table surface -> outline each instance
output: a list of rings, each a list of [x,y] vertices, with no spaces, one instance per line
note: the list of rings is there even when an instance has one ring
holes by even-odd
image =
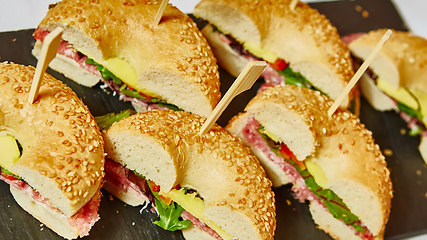
[[[423,234],[427,234],[427,197],[427,168],[416,149],[420,139],[400,134],[400,129],[405,128],[405,123],[393,112],[382,113],[376,112],[362,99],[361,120],[373,133],[377,143],[384,149],[391,149],[395,153],[387,158],[395,191],[390,218],[385,235],[385,239],[427,239]],[[427,28],[418,23],[427,23],[427,18],[419,9],[427,9],[427,0],[393,0],[355,0],[353,1],[334,1],[323,3],[325,1],[309,1],[311,6],[327,16],[342,35],[354,32],[365,31],[382,27],[413,31],[418,35],[427,37]],[[53,0],[15,0],[6,2],[0,10],[0,61],[8,61],[35,66],[36,62],[30,53],[34,41],[32,37],[33,30],[44,15],[48,5]],[[101,219],[93,228],[88,239],[182,239],[180,232],[172,233],[166,232],[150,223],[156,216],[148,211],[140,212],[140,208],[132,208],[115,199],[109,201],[109,194],[104,192],[100,210]],[[293,200],[289,186],[275,189],[277,206],[277,224],[276,239],[283,239],[287,237],[294,239],[331,239],[324,233],[316,229],[312,221],[306,205]],[[9,192],[7,184],[0,182],[0,210],[0,239],[61,239],[17,206]],[[68,84],[88,106],[95,116],[111,112],[116,112],[131,107],[97,88],[85,88],[67,79],[61,75],[49,69],[49,73]],[[251,90],[240,95],[234,100],[218,121],[223,127],[233,115],[242,110],[246,104],[254,95],[261,82],[257,81]],[[198,1],[188,0],[172,0],[169,1],[185,12],[190,13]],[[221,80],[221,92],[224,94],[234,79],[220,68]],[[369,18],[364,18],[354,9],[357,4],[369,12]]]

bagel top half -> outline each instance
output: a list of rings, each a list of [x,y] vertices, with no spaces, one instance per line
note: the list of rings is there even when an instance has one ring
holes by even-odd
[[[370,65],[370,68],[382,79],[395,88],[404,87],[410,90],[417,89],[427,92],[427,81],[424,80],[427,78],[427,40],[408,32],[399,31],[393,30],[392,34]],[[370,53],[385,34],[388,29],[380,29],[371,31],[350,43],[349,47],[352,53],[357,57],[362,59],[366,59]]]
[[[291,0],[263,0],[259,1],[241,0],[202,0],[195,8],[193,14],[209,22],[226,35],[230,35],[240,43],[251,43],[266,51],[275,53],[278,58],[285,60],[295,72],[299,72],[317,88],[324,92],[333,99],[337,98],[353,75],[352,62],[348,48],[341,40],[337,30],[326,17],[305,3],[299,1],[294,9],[290,9]],[[350,101],[347,97],[343,102],[342,106],[348,106]]]
[[[159,185],[162,191],[166,192],[178,185],[196,190],[206,204],[202,214],[237,239],[273,239],[275,227],[275,213],[274,194],[271,189],[271,182],[266,178],[265,173],[255,156],[251,154],[250,150],[238,139],[216,124],[204,135],[198,134],[206,118],[188,113],[168,110],[154,110],[129,116],[112,125],[104,135],[107,157],[112,159],[143,175],[148,179]]]
[[[45,73],[43,76],[38,96],[33,104],[28,103],[28,97],[35,71],[34,67],[5,62],[0,64],[0,131],[0,135],[9,135],[14,137],[22,147],[22,153],[20,157],[13,165],[5,166],[10,172],[20,177],[67,216],[71,216],[87,203],[99,189],[104,175],[104,157],[103,140],[98,127],[88,109],[72,90],[60,81]]]
[[[73,48],[99,63],[113,58],[123,60],[129,64],[131,68],[125,75],[133,71],[136,76],[121,80],[144,94],[162,99],[187,111],[207,117],[211,112],[220,99],[219,78],[218,66],[209,45],[191,18],[169,3],[163,13],[160,24],[154,24],[154,19],[162,1],[142,0],[103,0],[89,1],[64,0],[58,3],[48,11],[46,15],[37,27],[51,32],[58,27],[65,29],[62,35],[63,40],[67,41]],[[86,86],[94,86],[99,78],[94,82],[85,82],[85,79],[72,79]],[[41,45],[36,43],[35,50],[40,49]],[[109,70],[116,74],[113,70]]]

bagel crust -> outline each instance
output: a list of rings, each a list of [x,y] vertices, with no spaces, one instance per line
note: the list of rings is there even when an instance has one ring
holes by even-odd
[[[100,188],[104,174],[104,159],[103,140],[98,127],[88,109],[71,89],[58,80],[45,73],[42,80],[38,96],[33,104],[27,103],[35,68],[6,62],[0,64],[0,130],[0,134],[8,134],[14,137],[22,147],[22,156],[7,170],[23,178],[27,183],[67,216],[71,216],[87,203]]]
[[[349,50],[340,38],[337,30],[326,17],[300,0],[294,9],[290,9],[291,0],[263,0],[259,1],[241,0],[203,0],[195,7],[194,14],[214,25],[225,35],[230,35],[240,43],[251,42],[270,52],[275,53],[279,58],[288,62],[293,70],[302,74],[317,88],[328,94],[331,98],[336,99],[354,74]],[[343,106],[349,106],[349,100],[347,97],[343,102]],[[219,55],[219,59],[224,58]]]
[[[317,165],[324,173],[327,180],[325,187],[335,192],[349,208],[367,227],[375,237],[382,238],[389,215],[391,206],[391,200],[393,195],[390,174],[384,157],[379,147],[374,141],[372,134],[356,117],[347,110],[338,108],[332,116],[328,116],[328,109],[333,105],[333,100],[313,90],[288,85],[271,87],[254,97],[245,108],[246,113],[251,115],[268,131],[274,134],[279,138],[279,142],[284,142],[296,156],[303,156],[299,159],[308,159]],[[242,136],[243,123],[239,123],[243,114],[239,114],[231,120],[226,129],[237,135]],[[330,233],[333,235],[339,233],[331,228]],[[273,171],[277,174],[277,169],[270,169],[266,172]],[[321,223],[320,227],[328,225],[328,223]],[[262,162],[266,158],[261,154]]]
[[[220,99],[219,78],[218,66],[209,45],[191,18],[169,3],[166,8],[159,24],[154,24],[153,21],[162,1],[142,0],[131,1],[125,0],[85,0],[81,1],[65,0],[58,3],[50,9],[38,27],[50,31],[61,26],[64,30],[62,38],[72,44],[74,48],[95,59],[106,60],[110,58],[119,58],[125,60],[132,66],[136,73],[138,85],[143,88],[146,94],[162,99],[183,109],[204,116],[208,116]],[[75,70],[69,68],[70,72]]]
[[[272,239],[276,228],[274,194],[271,189],[271,181],[266,178],[264,171],[255,157],[241,141],[216,124],[204,135],[198,134],[206,118],[180,111],[162,110],[152,110],[125,118],[111,126],[104,135],[106,146],[107,157],[126,165],[132,169],[130,158],[134,158],[133,150],[125,150],[121,154],[120,146],[135,145],[136,138],[151,141],[161,146],[164,150],[156,150],[159,156],[164,154],[160,151],[168,152],[168,164],[174,166],[175,173],[173,186],[178,184],[182,187],[188,187],[196,190],[204,200],[205,206],[203,213],[207,218],[237,239]],[[163,178],[170,177],[162,172],[163,166],[157,166],[160,172],[155,171],[148,172],[144,169],[134,169],[139,173],[158,184],[164,192],[170,190],[170,185],[162,186]],[[138,160],[145,165],[153,164],[154,158],[139,154]],[[150,151],[152,147],[144,146],[144,152]]]

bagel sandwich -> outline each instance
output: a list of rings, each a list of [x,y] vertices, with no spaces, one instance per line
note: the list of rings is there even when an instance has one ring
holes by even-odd
[[[58,53],[49,66],[60,73],[84,86],[92,87],[100,81],[104,83],[101,88],[111,88],[115,94],[119,94],[121,100],[131,102],[136,111],[142,111],[160,108],[180,109],[207,117],[212,111],[220,99],[219,78],[218,66],[209,45],[191,18],[169,3],[166,8],[159,24],[154,24],[153,21],[162,1],[142,0],[131,1],[117,0],[87,1],[65,0],[52,6],[33,34],[36,42],[32,52],[35,57],[39,56],[45,36],[57,27],[63,27],[62,41],[58,49]]]
[[[88,235],[91,228],[99,218],[98,212],[101,196],[100,188],[103,182],[104,170],[104,158],[103,139],[93,117],[88,109],[72,90],[60,81],[47,74],[43,76],[38,96],[33,104],[27,103],[35,68],[12,63],[5,62],[0,64],[0,141],[0,157],[1,179],[10,185],[10,191],[16,201],[22,208],[59,235],[70,240]]]
[[[374,109],[381,111],[397,111],[403,119],[407,122],[410,135],[415,136],[419,135],[421,139],[419,150],[423,159],[427,162],[427,94],[427,66],[424,65],[427,60],[427,40],[423,38],[416,36],[409,32],[395,31],[372,62],[369,69],[365,73],[360,80],[360,88],[363,95]],[[375,46],[375,41],[379,41],[387,29],[380,29],[366,33],[362,33],[346,37],[351,39],[349,42],[349,47],[356,60],[354,62],[358,64],[368,57],[368,51],[372,50]]]
[[[106,157],[106,174],[104,188],[129,205],[154,204],[160,219],[154,223],[169,231],[182,230],[185,239],[273,239],[276,224],[274,194],[271,189],[271,182],[266,176],[257,159],[241,141],[216,124],[204,135],[198,134],[206,118],[182,111],[162,110],[153,110],[129,116],[113,124],[104,134]]]
[[[392,185],[384,157],[379,148],[374,142],[371,132],[364,127],[356,117],[347,110],[339,109],[329,118],[327,111],[333,103],[331,99],[313,90],[301,88],[294,86],[277,86],[268,88],[254,97],[247,105],[244,112],[234,116],[225,128],[240,138],[252,151],[258,158],[275,187],[291,183],[295,198],[302,202],[308,201],[311,214],[316,225],[335,239],[382,239],[390,211],[392,195]]]
[[[261,76],[266,82],[259,88],[260,92],[268,86],[289,84],[316,89],[334,99],[338,97],[354,74],[349,50],[341,40],[337,30],[326,17],[305,3],[299,1],[293,10],[290,6],[292,0],[280,0],[276,1],[264,0],[254,2],[245,0],[202,0],[194,9],[193,14],[209,23],[201,30],[211,46],[220,66],[225,69],[236,78],[250,60],[266,60],[269,64]],[[342,101],[342,106],[346,107],[350,105],[352,93]]]

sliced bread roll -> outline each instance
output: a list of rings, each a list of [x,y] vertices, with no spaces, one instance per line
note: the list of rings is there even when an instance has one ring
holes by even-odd
[[[128,117],[112,125],[104,135],[107,157],[121,164],[143,176],[160,187],[160,192],[168,192],[177,186],[195,190],[204,202],[202,213],[204,217],[218,226],[227,233],[237,239],[273,239],[275,227],[275,213],[274,194],[271,190],[271,182],[265,177],[265,173],[256,158],[242,142],[217,125],[213,126],[207,134],[199,135],[200,130],[206,118],[180,111],[160,110],[153,110]],[[194,229],[184,234],[189,239],[200,239]]]
[[[141,93],[167,102],[187,111],[208,117],[220,98],[218,66],[209,45],[190,17],[172,5],[168,4],[158,25],[153,21],[161,2],[145,1],[132,2],[119,0],[87,1],[72,1],[60,1],[49,10],[44,18],[40,23],[34,35],[37,40],[33,52],[34,56],[39,57],[44,35],[58,27],[65,29],[62,35],[63,40],[56,57],[49,66],[85,86],[93,86],[101,77],[99,71],[94,69],[94,65],[84,63],[87,57],[102,65],[128,85],[130,89],[135,89]],[[115,91],[119,91],[119,85]]]
[[[45,73],[42,77],[41,85],[36,99],[33,104],[28,102],[28,97],[35,71],[34,67],[4,62],[0,64],[0,137],[10,136],[16,140],[21,148],[17,154],[17,159],[9,161],[3,157],[4,151],[0,159],[0,165],[3,170],[0,178],[11,185],[11,191],[18,203],[31,214],[44,223],[41,205],[52,210],[54,215],[63,216],[57,221],[66,221],[53,226],[52,230],[57,231],[61,235],[63,231],[55,228],[61,224],[70,225],[67,221],[80,211],[99,194],[104,175],[104,154],[103,141],[100,131],[88,109],[72,90],[60,81]],[[73,226],[74,232],[63,236],[69,238],[75,238],[86,235],[94,222],[93,221],[85,232],[78,232],[79,224]],[[88,214],[92,214],[98,219],[97,212],[100,198],[97,198],[97,205]],[[37,205],[32,203],[38,201]],[[7,149],[12,153],[12,149]]]
[[[382,239],[390,211],[392,194],[392,185],[384,157],[372,137],[372,133],[364,127],[356,117],[346,110],[338,109],[330,118],[327,112],[334,101],[315,91],[291,86],[278,86],[267,89],[253,98],[248,104],[244,114],[240,114],[232,119],[226,129],[241,137],[245,143],[251,147],[266,169],[266,173],[273,172],[276,177],[271,178],[275,187],[288,182],[275,180],[286,179],[293,184],[296,193],[300,200],[309,200],[314,221],[324,230],[336,239],[348,239],[348,232],[357,240],[368,231],[377,239]],[[306,197],[300,194],[307,193],[307,189],[301,185],[315,189],[307,181],[308,176],[301,177],[303,166],[307,168],[309,173],[321,188],[333,191],[359,220],[366,229],[361,232],[355,232],[351,224],[347,226],[342,220],[332,217],[331,210],[325,206],[326,202],[320,200],[309,193]],[[278,155],[270,149],[265,150],[259,139],[265,140],[254,135],[264,133],[271,138],[269,146],[280,144],[281,161],[277,160]],[[295,172],[295,164],[293,169],[283,166],[289,157],[295,162],[303,162],[298,165],[298,176]],[[283,144],[291,151],[286,154],[282,152]]]
[[[209,22],[225,35],[231,35],[238,43],[243,44],[243,48],[257,57],[263,58],[273,64],[276,57],[288,62],[293,71],[300,73],[315,86],[333,99],[337,98],[353,75],[352,62],[349,51],[346,46],[341,40],[336,28],[332,25],[326,17],[310,7],[305,3],[299,2],[294,9],[290,8],[291,0],[282,0],[276,1],[264,0],[250,3],[245,0],[203,0],[195,7],[193,14]],[[231,74],[235,75],[241,72],[247,59],[234,52],[231,47],[222,40],[212,27],[208,26],[209,30],[204,28],[203,33],[212,46],[215,56],[217,56],[219,65],[228,70]],[[350,101],[348,97],[343,100],[342,106],[348,106]]]
[[[366,73],[361,80],[361,92],[372,106],[377,110],[382,111],[395,110],[399,112],[415,135],[419,134],[424,138],[427,134],[427,81],[424,80],[427,78],[427,40],[409,32],[393,31],[393,33],[372,62],[370,68],[376,77],[374,80]],[[355,57],[362,59],[366,59],[372,50],[388,29],[378,29],[365,34],[349,43],[349,47]],[[426,154],[427,148],[426,144],[422,143],[418,146],[422,157],[427,163]]]

